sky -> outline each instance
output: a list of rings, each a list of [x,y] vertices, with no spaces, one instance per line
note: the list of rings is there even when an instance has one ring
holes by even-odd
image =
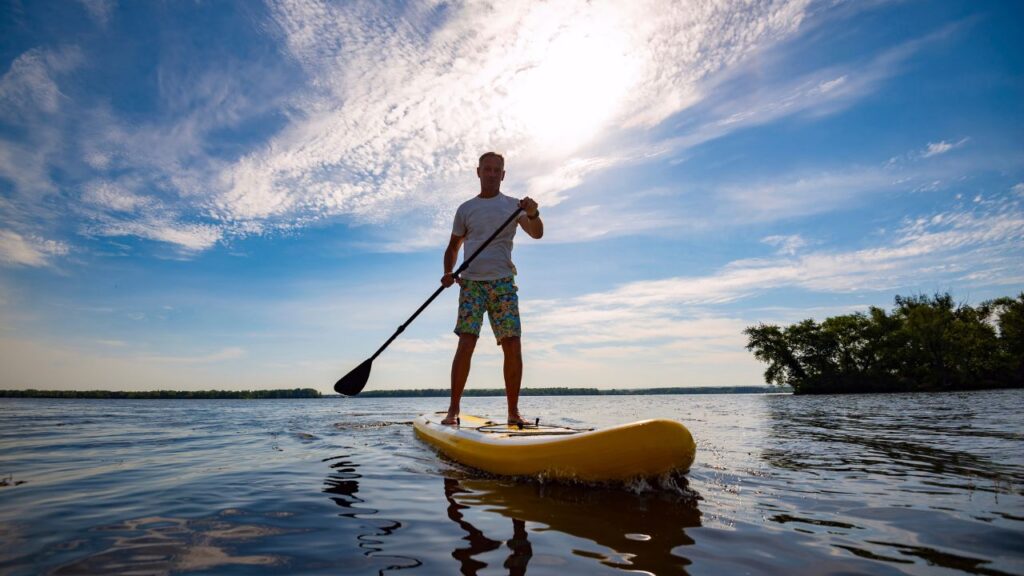
[[[514,250],[523,326],[524,386],[622,388],[761,385],[764,369],[745,348],[744,327],[891,307],[895,296],[947,292],[966,304],[1022,293],[1024,283],[1024,2],[813,0],[411,2],[282,0],[140,2],[0,0],[0,388],[144,390],[311,388],[330,393],[334,381],[371,355],[438,286],[455,208],[480,192],[474,169],[480,153],[494,149],[507,157],[503,193],[537,200],[546,226],[540,241],[518,232]],[[367,389],[446,388],[455,345],[456,290],[447,290],[375,362]],[[474,357],[470,388],[502,387],[501,354],[486,326]]]

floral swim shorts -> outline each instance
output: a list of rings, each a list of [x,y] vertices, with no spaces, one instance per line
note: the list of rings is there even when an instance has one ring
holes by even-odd
[[[492,331],[499,345],[504,337],[521,337],[521,326],[518,305],[517,287],[512,276],[495,280],[485,281],[463,279],[459,297],[458,318],[454,333],[459,334],[470,334],[479,336],[481,329],[484,312],[486,311]]]

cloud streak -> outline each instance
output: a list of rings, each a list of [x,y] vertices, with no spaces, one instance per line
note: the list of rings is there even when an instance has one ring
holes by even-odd
[[[141,219],[109,219],[83,231],[99,236],[122,237],[131,236],[170,244],[187,253],[201,251],[212,247],[221,239],[223,232],[218,226],[194,223],[183,223],[154,216]]]
[[[57,50],[33,49],[22,54],[13,61],[9,69],[0,79],[0,117],[9,122],[22,124],[40,114],[51,115],[58,112],[65,98],[58,85],[60,75],[71,70],[81,63],[82,57],[80,50],[72,46]]]
[[[50,266],[54,257],[63,256],[69,252],[68,246],[63,242],[45,239],[37,236],[23,236],[11,230],[0,230],[0,264],[19,266],[40,267]]]
[[[91,18],[102,28],[106,28],[110,21],[116,8],[117,4],[115,0],[79,0]]]
[[[929,143],[925,151],[921,153],[921,158],[927,158],[939,155],[944,154],[954,149],[962,146],[968,142],[969,138],[964,138],[955,142],[948,142],[944,140],[937,142]]]

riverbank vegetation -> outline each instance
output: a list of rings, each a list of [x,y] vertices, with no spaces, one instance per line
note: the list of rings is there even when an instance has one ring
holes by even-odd
[[[0,397],[53,398],[127,399],[262,399],[285,398],[318,398],[322,395],[316,390],[311,388],[236,391],[222,390],[186,391],[161,390],[157,391],[114,391],[94,390],[86,391],[64,390],[39,390],[35,389],[21,390],[0,390]]]
[[[892,312],[871,306],[870,311],[828,318],[820,323],[810,319],[783,328],[769,323],[746,328],[747,348],[759,360],[768,364],[764,377],[769,384],[792,387],[795,394],[964,390],[991,388],[1024,387],[1024,292],[1015,298],[1004,297],[974,306],[956,303],[951,295],[896,297]]]

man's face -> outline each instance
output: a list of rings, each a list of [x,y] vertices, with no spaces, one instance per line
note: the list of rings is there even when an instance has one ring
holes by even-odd
[[[483,159],[477,169],[477,174],[480,179],[482,188],[488,190],[495,190],[499,189],[500,183],[504,177],[503,160],[496,157],[490,156]]]

